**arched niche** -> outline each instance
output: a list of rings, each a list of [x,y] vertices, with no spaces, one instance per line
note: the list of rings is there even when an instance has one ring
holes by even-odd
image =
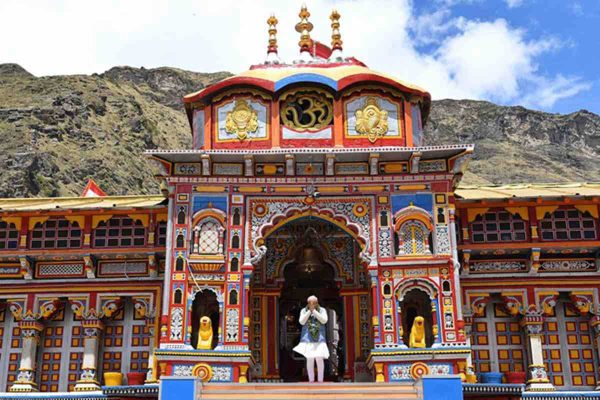
[[[220,323],[220,315],[218,299],[216,293],[208,289],[206,289],[196,292],[192,305],[192,319],[191,323],[192,327],[191,343],[192,347],[196,348],[197,344],[200,319],[204,316],[208,316],[211,320],[213,332],[212,349],[214,349],[218,342],[218,331]]]
[[[409,344],[411,330],[415,317],[420,316],[424,317],[425,327],[425,339],[426,347],[429,348],[433,345],[435,338],[433,331],[433,325],[434,325],[432,309],[432,300],[428,293],[419,288],[414,288],[407,291],[399,302],[401,313],[400,317],[402,326],[403,334],[402,338],[405,344]]]

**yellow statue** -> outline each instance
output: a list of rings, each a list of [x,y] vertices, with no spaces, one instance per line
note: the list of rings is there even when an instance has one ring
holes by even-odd
[[[413,324],[411,328],[409,339],[409,348],[426,348],[425,339],[425,332],[424,319],[421,315],[414,318]]]
[[[212,343],[213,335],[212,322],[210,318],[206,316],[202,316],[200,320],[200,324],[198,332],[198,336],[196,349],[212,349]]]

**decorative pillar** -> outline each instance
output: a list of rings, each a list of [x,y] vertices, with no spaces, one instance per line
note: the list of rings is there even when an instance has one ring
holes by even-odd
[[[155,342],[155,337],[156,315],[156,311],[154,310],[152,311],[148,311],[146,317],[146,323],[150,335],[150,339],[149,344],[150,349],[148,361],[148,371],[147,369],[145,384],[156,384],[158,380],[156,368],[156,361],[154,356]]]
[[[81,375],[74,388],[75,391],[96,391],[101,389],[99,380],[97,374],[98,352],[100,339],[104,326],[100,319],[94,318],[89,318],[81,321],[84,334],[84,349]]]
[[[400,347],[407,347],[404,342],[403,339],[404,332],[403,328],[402,309],[401,304],[397,301],[396,300],[397,306],[397,318],[398,334],[397,341]]]
[[[464,322],[464,332],[466,344],[469,349],[471,348],[472,340],[472,330],[473,318],[472,311],[466,308],[463,314]],[[472,351],[470,351],[467,357],[466,361],[466,365],[465,378],[467,383],[477,383],[477,377],[474,369],[472,357]]]
[[[40,333],[44,326],[35,319],[26,317],[18,323],[21,332],[22,342],[22,347],[20,364],[16,381],[10,388],[10,392],[29,392],[38,391],[37,385],[35,381],[36,361],[37,349],[40,339]]]
[[[194,228],[193,244],[193,248],[192,253],[197,254],[199,253],[199,245],[200,231],[200,227],[198,226]],[[220,244],[220,248],[222,248],[222,244]]]
[[[594,335],[594,339],[596,343],[596,352],[597,350],[600,356],[600,316],[596,315],[590,319],[590,324],[593,329]],[[597,381],[595,390],[598,391],[600,390],[600,381]]]
[[[432,299],[431,302],[432,324],[432,332],[434,336],[434,345],[439,343],[441,342],[438,322],[438,315],[437,310],[438,300],[436,299]]]
[[[543,328],[543,317],[541,312],[529,310],[522,320],[520,324],[524,328],[527,335],[527,345],[528,359],[530,363],[528,367],[528,378],[526,390],[531,391],[555,391],[554,387],[550,382],[544,364],[541,333]]]

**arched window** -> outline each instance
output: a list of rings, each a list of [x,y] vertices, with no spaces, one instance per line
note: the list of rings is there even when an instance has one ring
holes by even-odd
[[[180,233],[177,235],[176,242],[176,246],[177,248],[181,248],[185,247],[185,241],[184,237],[182,233]]]
[[[233,272],[237,272],[239,268],[239,261],[237,257],[235,257],[231,259],[230,266],[230,271]]]
[[[181,257],[177,257],[176,261],[175,270],[176,271],[183,271],[184,269],[184,259]]]
[[[237,207],[235,210],[234,208],[233,218],[233,222],[232,220],[233,225],[240,225],[241,222],[240,211]]]
[[[440,207],[441,208],[437,208],[437,222],[443,224],[446,222],[445,219],[444,209]]]
[[[386,211],[382,211],[380,214],[380,225],[381,227],[385,227],[388,226],[388,212]]]
[[[238,294],[237,290],[234,289],[229,292],[229,304],[232,305],[237,305],[238,303]]]
[[[121,217],[113,217],[106,221],[100,222],[93,232],[94,238],[93,242],[95,247],[125,247],[144,246],[146,243],[146,230],[140,220],[135,221],[128,217],[123,216]]]
[[[488,243],[499,242],[522,241],[527,240],[527,235],[526,224],[519,214],[512,214],[504,210],[490,211],[482,215],[478,215],[474,221],[470,224],[472,243]]]
[[[240,246],[240,239],[238,235],[237,234],[233,236],[232,241],[232,248],[238,249]]]
[[[181,289],[176,289],[174,293],[174,298],[173,303],[176,304],[182,304],[183,300],[183,293]]]
[[[185,209],[184,207],[180,207],[177,218],[177,223],[180,224],[185,224],[186,215],[185,213]]]
[[[587,211],[583,213],[576,209],[559,209],[551,213],[547,213],[540,223],[541,233],[542,240],[593,240],[597,238],[596,223],[593,217]]]
[[[30,235],[30,248],[35,249],[50,249],[73,248],[77,248],[81,247],[82,231],[77,222],[72,223],[65,219],[50,219],[45,222],[36,224]]]
[[[409,220],[400,226],[398,233],[398,244],[397,253],[400,255],[413,255],[430,254],[429,244],[428,242],[429,232],[425,225],[418,221],[414,220]]]
[[[157,245],[161,247],[166,245],[166,239],[167,233],[166,235],[167,229],[167,222],[165,221],[160,221],[157,225],[156,231],[157,235]]]
[[[219,221],[210,217],[208,217],[201,220],[195,228],[195,234],[193,252],[198,254],[207,255],[223,255],[223,236],[224,230]]]
[[[0,250],[4,250],[15,249],[18,247],[18,231],[14,223],[8,223],[0,220]]]

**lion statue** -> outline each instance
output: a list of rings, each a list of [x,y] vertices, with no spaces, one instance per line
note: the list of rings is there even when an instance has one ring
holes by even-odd
[[[425,339],[425,333],[424,318],[421,316],[415,316],[411,329],[409,339],[409,348],[426,348]]]
[[[200,323],[198,332],[198,336],[196,349],[212,349],[213,332],[211,319],[207,316],[202,316],[200,319]]]

